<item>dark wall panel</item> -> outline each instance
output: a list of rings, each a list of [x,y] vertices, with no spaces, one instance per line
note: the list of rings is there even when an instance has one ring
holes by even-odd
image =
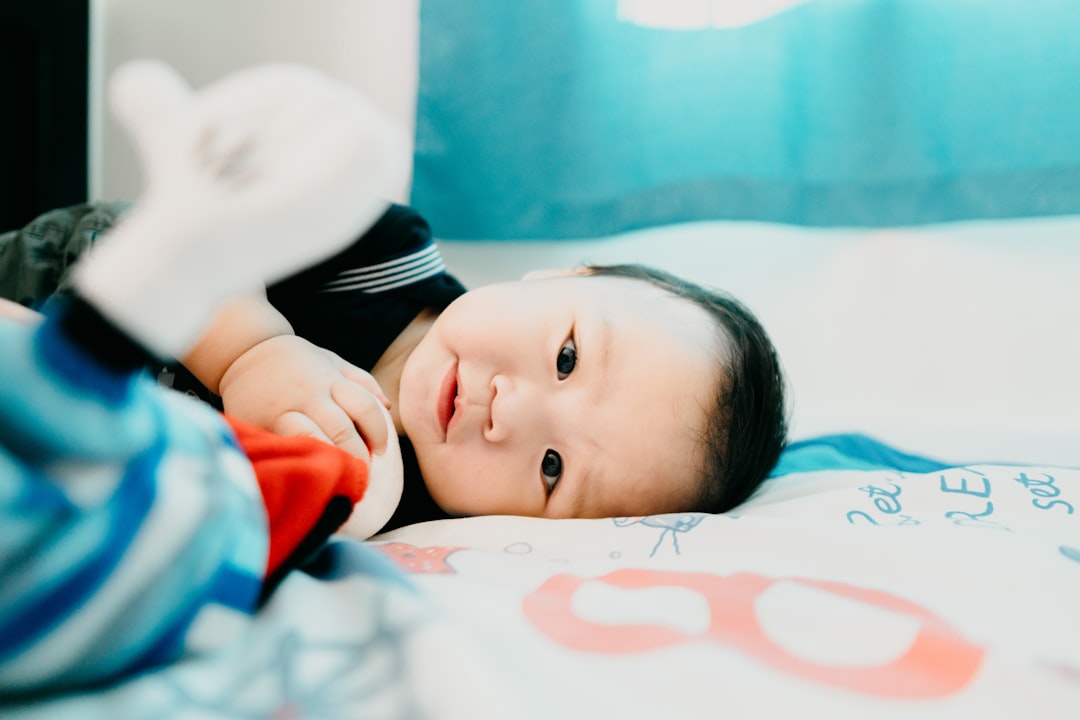
[[[88,54],[89,20],[88,0],[5,0],[0,3],[0,231],[16,228],[46,210],[87,200],[88,139]]]

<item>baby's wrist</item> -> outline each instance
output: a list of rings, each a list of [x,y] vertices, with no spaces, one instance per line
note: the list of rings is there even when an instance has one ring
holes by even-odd
[[[224,396],[232,384],[255,368],[262,366],[267,362],[267,358],[279,358],[279,354],[272,346],[287,337],[297,337],[291,333],[278,333],[256,339],[228,361],[220,375],[220,379],[217,384],[219,395]]]
[[[218,394],[224,396],[231,384],[253,366],[258,364],[257,355],[261,354],[260,346],[277,336],[261,338],[248,345],[226,362],[220,375],[220,379],[217,384]]]
[[[208,388],[219,395],[223,393],[222,385],[225,375],[237,360],[262,342],[275,337],[294,334],[290,323],[267,302],[261,288],[258,293],[248,293],[232,299],[217,311],[213,321],[197,343],[182,360],[186,368]]]

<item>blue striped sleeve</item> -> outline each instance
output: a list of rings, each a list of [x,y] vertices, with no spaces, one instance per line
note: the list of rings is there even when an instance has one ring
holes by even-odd
[[[158,387],[146,376],[107,372],[65,342],[52,317],[36,328],[0,321],[0,540],[0,695],[71,688],[126,675],[188,654],[208,651],[226,642],[250,620],[261,588],[268,546],[265,513],[251,468],[221,417],[208,406]]]

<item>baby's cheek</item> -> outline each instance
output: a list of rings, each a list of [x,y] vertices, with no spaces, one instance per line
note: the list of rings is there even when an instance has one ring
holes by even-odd
[[[426,486],[434,501],[447,513],[457,516],[466,516],[492,514],[496,511],[492,496],[502,482],[502,476],[498,468],[491,463],[491,458],[475,446],[462,447],[442,446],[426,454],[419,448],[417,453]]]
[[[474,493],[483,492],[479,488],[484,479],[470,472],[470,464],[458,454],[442,451],[420,463],[421,473],[429,493],[437,505],[450,515],[476,515],[471,502],[475,500]]]

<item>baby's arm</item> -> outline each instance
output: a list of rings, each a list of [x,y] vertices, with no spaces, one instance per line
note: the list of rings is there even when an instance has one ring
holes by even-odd
[[[182,362],[211,391],[221,395],[225,413],[281,435],[314,437],[331,443],[360,458],[372,453],[380,456],[386,451],[393,430],[385,421],[386,398],[373,376],[331,352],[295,335],[289,322],[259,292],[233,300],[219,312],[211,326]]]
[[[260,289],[249,294],[241,295],[226,302],[219,310],[205,332],[182,359],[184,366],[211,391],[220,395],[221,379],[235,360],[252,347],[269,338],[294,333],[291,324],[266,300],[265,295]]]
[[[184,363],[199,379],[221,395],[227,415],[280,435],[323,440],[369,463],[364,500],[356,506],[340,531],[363,540],[379,531],[391,517],[403,491],[403,471],[398,438],[386,406],[386,398],[372,376],[339,356],[293,334],[291,326],[264,297],[252,296],[232,301],[216,318],[212,327],[187,356]],[[206,381],[218,375],[217,388]]]

